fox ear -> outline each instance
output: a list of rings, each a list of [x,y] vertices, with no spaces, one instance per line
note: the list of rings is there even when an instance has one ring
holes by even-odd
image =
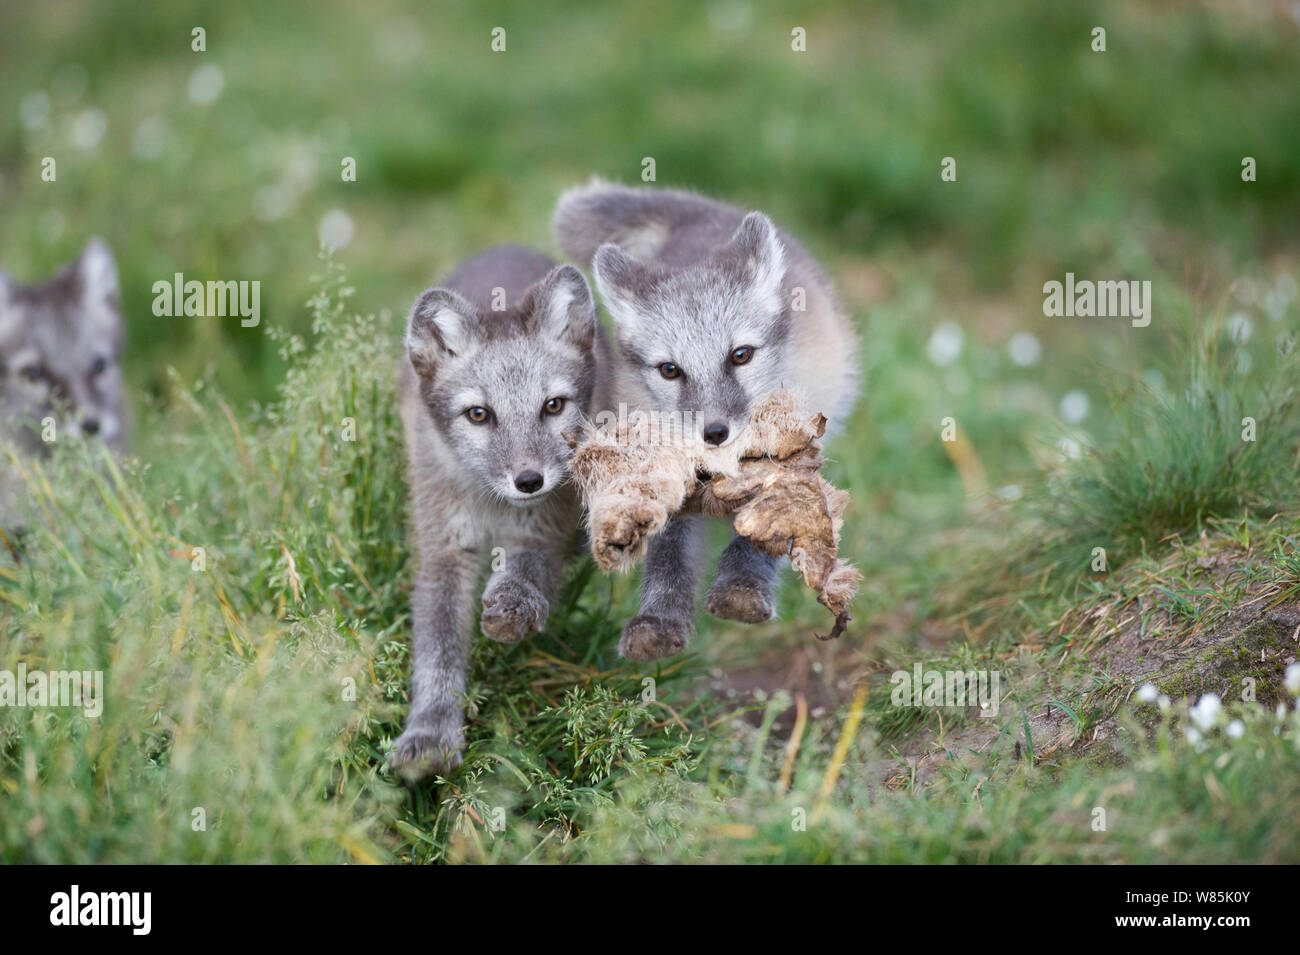
[[[464,354],[471,350],[475,341],[476,312],[472,305],[456,292],[442,288],[430,288],[418,297],[409,316],[406,338],[406,347],[412,366],[422,378],[432,375],[439,361],[446,357]]]
[[[119,295],[118,269],[112,253],[108,246],[102,239],[92,238],[82,250],[76,264],[77,274],[84,302],[105,302],[116,306]]]
[[[539,331],[556,338],[564,338],[581,348],[591,347],[597,328],[596,310],[589,286],[579,270],[571,265],[562,265],[551,270],[538,284],[534,292],[534,311]]]
[[[726,248],[729,253],[740,258],[751,278],[755,292],[764,303],[770,303],[773,310],[779,310],[782,283],[786,272],[785,250],[774,223],[763,213],[755,211],[746,215]]]
[[[597,287],[616,325],[622,326],[633,325],[639,320],[638,303],[644,299],[647,290],[649,274],[646,265],[631,257],[615,244],[605,243],[598,248],[593,259],[593,269]]]

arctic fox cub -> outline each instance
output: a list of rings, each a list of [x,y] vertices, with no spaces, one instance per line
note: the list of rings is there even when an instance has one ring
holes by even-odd
[[[128,413],[124,397],[120,364],[126,331],[120,311],[117,267],[110,249],[102,240],[92,239],[75,260],[43,283],[22,285],[0,269],[0,437],[30,455],[48,454],[49,444],[70,431],[95,436],[117,450],[127,442]],[[0,463],[0,522],[17,520],[17,477],[7,465]]]
[[[510,643],[543,628],[581,515],[576,487],[566,480],[570,450],[563,435],[578,430],[580,417],[603,399],[600,354],[604,347],[591,292],[581,272],[528,249],[503,245],[462,263],[442,286],[421,293],[410,314],[398,389],[407,445],[416,571],[413,604],[412,704],[406,727],[392,754],[392,764],[410,778],[458,766],[463,746],[463,697],[477,586],[490,554],[493,568],[482,595],[481,629],[490,638]]]
[[[824,412],[833,427],[842,423],[855,400],[858,372],[856,335],[827,278],[808,253],[761,212],[744,213],[725,204],[685,192],[597,183],[567,191],[557,202],[552,229],[566,255],[591,264],[597,285],[614,323],[617,355],[613,399],[632,408],[680,414],[680,420],[697,422],[696,438],[721,447],[738,434],[757,398],[783,387],[800,396],[809,410]],[[640,612],[624,629],[619,648],[628,659],[649,660],[681,651],[692,632],[702,526],[698,517],[674,519],[649,545],[644,571]],[[756,551],[742,538],[734,538],[722,555],[706,604],[712,615],[745,622],[761,622],[775,615],[772,587],[780,560]]]

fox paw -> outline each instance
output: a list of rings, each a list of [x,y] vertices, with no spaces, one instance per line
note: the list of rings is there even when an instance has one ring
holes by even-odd
[[[399,738],[389,756],[389,766],[400,775],[411,782],[432,774],[448,775],[462,763],[463,733],[459,728],[453,731],[442,731],[411,727],[407,729]]]
[[[668,518],[667,510],[657,502],[632,499],[620,501],[612,503],[599,514],[593,514],[591,531],[594,555],[602,570],[608,571],[629,569],[645,555],[648,537],[663,527]]]
[[[622,632],[619,647],[620,654],[626,659],[638,662],[645,662],[673,655],[686,647],[690,633],[690,624],[672,621],[656,616],[640,615],[627,623]]]
[[[767,588],[751,579],[742,576],[716,580],[706,598],[706,608],[711,615],[724,619],[746,623],[760,623],[774,618],[776,612],[775,601]]]
[[[532,585],[513,578],[501,578],[483,595],[483,608],[481,618],[481,628],[485,636],[500,642],[512,643],[529,634],[539,632],[544,626],[549,613],[549,603],[540,591]]]

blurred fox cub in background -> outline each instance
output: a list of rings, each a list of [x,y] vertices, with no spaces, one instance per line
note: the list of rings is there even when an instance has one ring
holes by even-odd
[[[784,387],[800,397],[808,411],[825,413],[832,428],[842,424],[853,404],[858,376],[856,335],[827,278],[808,253],[760,212],[745,213],[719,202],[684,192],[596,183],[566,192],[557,203],[552,225],[557,241],[568,257],[592,265],[596,283],[614,324],[616,345],[613,400],[632,409],[680,415],[679,420],[697,422],[697,439],[722,447],[746,424],[755,400]],[[619,648],[627,659],[646,661],[679,652],[692,634],[702,526],[699,516],[672,520],[650,543],[644,567],[640,612],[623,630]],[[745,622],[767,621],[776,613],[771,589],[781,560],[755,550],[744,538],[734,537],[719,561],[716,579],[707,597],[707,609],[718,617]]]
[[[68,432],[96,436],[118,451],[127,439],[128,419],[120,366],[126,331],[120,311],[118,273],[112,253],[102,240],[92,239],[76,259],[44,283],[21,285],[0,269],[0,438],[28,455],[47,455],[53,443]],[[0,453],[0,523],[18,522],[18,475]]]
[[[581,515],[576,487],[566,480],[570,450],[563,433],[577,431],[581,417],[605,402],[599,353],[605,348],[591,292],[581,272],[529,249],[507,246],[490,250],[460,265],[442,286],[420,294],[410,314],[398,388],[406,439],[416,564],[412,620],[412,704],[406,727],[391,756],[393,766],[410,778],[458,766],[463,746],[463,700],[477,586],[489,555],[493,566],[482,596],[481,628],[488,637],[510,643],[543,628]]]

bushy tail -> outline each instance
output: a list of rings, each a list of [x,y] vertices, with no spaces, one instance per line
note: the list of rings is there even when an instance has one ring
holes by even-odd
[[[588,184],[571,188],[561,195],[552,218],[552,232],[559,246],[570,260],[585,267],[589,266],[598,247],[607,242],[618,244],[632,254],[651,255],[664,238],[663,205],[664,193],[621,186],[593,178]]]

